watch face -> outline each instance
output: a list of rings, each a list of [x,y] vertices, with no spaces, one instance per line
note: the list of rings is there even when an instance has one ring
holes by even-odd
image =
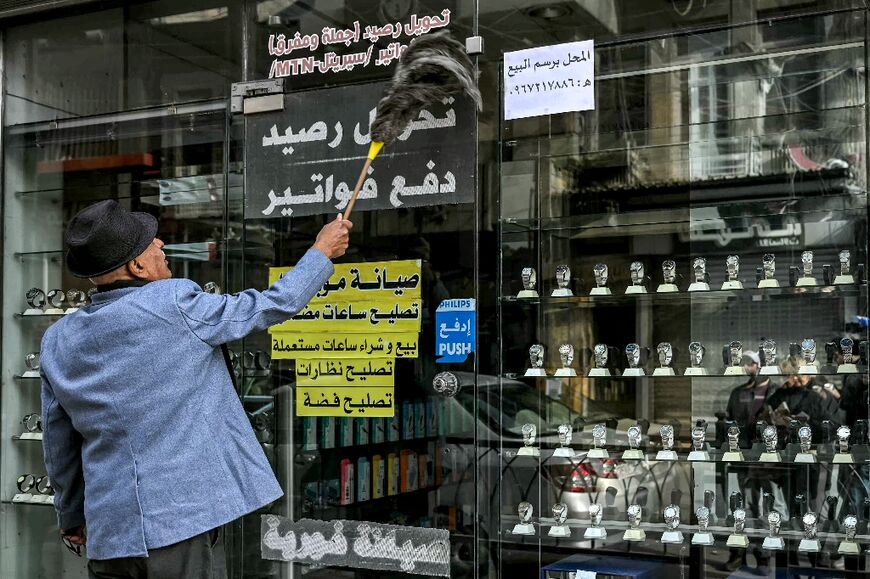
[[[636,344],[629,344],[628,346],[627,344],[625,351],[627,355],[632,356],[635,354],[639,351],[639,346]]]
[[[660,433],[663,438],[672,437],[674,433],[674,431],[673,426],[669,425],[665,425],[660,428]]]
[[[777,431],[774,426],[768,425],[763,430],[762,437],[767,440],[772,440],[777,438]]]
[[[705,428],[701,427],[694,427],[692,431],[692,438],[696,440],[702,440],[706,437],[706,432]]]
[[[630,264],[630,271],[632,272],[639,273],[639,275],[643,275],[643,264],[640,262],[635,261]]]
[[[854,342],[851,338],[845,338],[840,341],[840,345],[842,350],[851,350],[854,346]]]
[[[733,514],[735,521],[745,521],[746,515],[745,511],[743,509],[739,508],[733,512]]]
[[[817,516],[813,512],[808,512],[803,516],[802,520],[804,525],[809,526],[815,525],[817,521]]]
[[[628,507],[627,511],[628,515],[635,518],[640,517],[641,513],[641,508],[638,504],[633,504]]]
[[[691,342],[689,345],[689,351],[694,354],[700,353],[702,349],[702,345],[698,342]]]
[[[598,438],[598,439],[603,438],[606,434],[606,430],[604,426],[599,424],[594,426],[592,430],[593,437]]]
[[[669,506],[665,508],[664,513],[664,517],[669,519],[672,518],[676,517],[677,514],[675,509],[673,506]]]
[[[696,516],[699,520],[702,519],[708,519],[710,514],[709,508],[705,506],[700,506],[696,511]]]
[[[798,436],[803,439],[807,439],[811,438],[811,431],[810,427],[806,426],[802,426],[799,430],[798,432]]]
[[[728,430],[728,435],[731,437],[735,437],[739,436],[740,431],[739,427],[735,426],[731,426]]]
[[[813,262],[813,258],[814,256],[812,251],[804,251],[801,256],[801,259],[804,264],[808,264]]]
[[[604,274],[607,273],[607,266],[604,264],[599,263],[594,266],[593,269],[594,274],[599,276]]]
[[[815,349],[816,345],[815,346],[815,341],[812,339],[806,339],[801,342],[801,346],[803,350],[809,351]]]
[[[847,426],[840,426],[837,430],[837,437],[843,440],[848,440],[851,435],[851,429]]]
[[[779,513],[772,510],[768,515],[768,521],[769,525],[774,526],[778,526],[781,522],[781,517]]]
[[[601,509],[600,505],[596,503],[591,503],[588,508],[588,513],[591,517],[597,516]]]
[[[594,347],[594,353],[597,355],[601,355],[605,353],[606,351],[606,346],[603,344],[596,344]]]
[[[629,438],[632,439],[636,440],[640,438],[641,436],[641,432],[639,427],[637,426],[630,426],[627,432]]]
[[[763,259],[762,257],[763,264],[771,264],[775,262],[775,257],[773,254],[767,253],[769,254],[764,254]]]
[[[849,515],[844,518],[843,523],[844,528],[848,530],[854,530],[857,526],[857,518],[853,515]]]

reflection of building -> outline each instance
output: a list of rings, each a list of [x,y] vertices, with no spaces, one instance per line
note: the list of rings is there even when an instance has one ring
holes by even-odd
[[[812,249],[818,280],[839,267],[838,251],[849,248],[854,275],[867,261],[866,9],[854,3],[793,0],[595,0],[482,2],[231,0],[188,2],[21,2],[3,23],[3,275],[0,479],[3,577],[85,577],[85,568],[57,543],[53,512],[44,505],[12,504],[18,475],[43,473],[40,445],[20,440],[22,417],[39,409],[38,381],[21,377],[26,354],[37,351],[49,316],[21,317],[28,288],[88,288],[63,271],[62,227],[76,211],[99,198],[115,198],[128,207],[158,215],[173,271],[202,283],[216,280],[227,293],[265,286],[267,267],[293,264],[328,216],[244,219],[255,164],[244,144],[254,117],[268,127],[273,110],[231,115],[229,98],[234,84],[264,80],[275,58],[267,49],[269,37],[399,22],[449,10],[455,37],[483,36],[486,52],[477,60],[486,107],[462,132],[476,142],[474,203],[354,213],[356,227],[349,262],[422,258],[424,314],[419,359],[396,361],[397,395],[412,408],[441,401],[429,386],[437,371],[452,370],[463,384],[458,397],[447,400],[438,436],[345,446],[335,444],[347,422],[304,424],[294,413],[295,365],[288,361],[261,362],[271,343],[265,334],[232,345],[240,395],[287,494],[271,513],[444,528],[451,532],[454,576],[500,579],[515,573],[530,577],[574,551],[657,566],[665,576],[715,577],[726,551],[694,549],[688,562],[658,543],[665,505],[681,505],[686,540],[705,491],[715,492],[710,525],[720,546],[730,532],[729,496],[739,489],[738,465],[686,462],[691,425],[706,420],[708,452],[718,460],[727,437],[723,412],[729,392],[744,379],[723,377],[722,346],[738,339],[746,352],[767,338],[777,341],[781,359],[807,336],[819,344],[819,386],[844,382],[828,364],[826,343],[848,333],[860,351],[868,311],[866,282],[847,287],[790,287],[803,250]],[[595,110],[505,122],[500,106],[503,52],[588,39],[596,42]],[[400,455],[405,449],[441,462],[443,481],[417,491],[336,507],[341,461]],[[785,496],[776,498],[792,552],[801,536],[793,494],[803,494],[816,511],[828,495],[841,496],[834,520],[861,509],[867,470],[830,468],[829,446],[817,448],[822,472],[784,462]],[[259,519],[256,514],[226,529],[230,577],[369,576],[371,570],[323,569],[261,560]],[[434,310],[445,298],[478,298],[478,358],[461,366],[446,368],[434,362]],[[589,545],[545,538],[555,502],[567,503],[573,539],[580,537],[591,503],[602,505],[609,541]],[[605,423],[611,462],[549,462],[562,423],[574,425],[573,449],[591,448],[591,427]],[[387,80],[393,66],[369,66],[347,71],[284,78],[285,93]],[[614,377],[625,367],[625,345],[635,342],[644,350],[645,378],[607,380],[586,377],[594,344],[607,344]],[[523,380],[530,344],[546,346],[545,369],[557,368],[560,343],[574,345],[576,380]],[[643,427],[639,448],[654,458],[664,424],[675,426],[678,463],[619,461],[635,423]],[[630,503],[642,504],[648,541],[629,551],[621,540]],[[536,425],[541,462],[521,463],[514,455],[524,423]],[[762,293],[754,283],[764,253],[776,254],[778,290]],[[511,537],[520,501],[533,502],[537,536]],[[706,377],[683,378],[690,340],[704,344]],[[687,294],[695,257],[706,257],[712,292]],[[661,341],[673,344],[675,377],[650,377]],[[745,293],[721,291],[727,256],[738,255]],[[588,296],[597,262],[609,265],[611,296],[599,301]],[[517,301],[521,269],[536,268],[540,301]],[[570,265],[572,299],[550,298],[558,265]],[[644,263],[647,295],[625,296],[632,261]],[[675,260],[677,293],[659,296],[663,261]],[[316,58],[355,53],[356,46],[333,44],[302,52]],[[834,553],[842,534],[831,520],[826,550]],[[766,529],[762,519],[749,521],[752,545]],[[853,390],[866,378],[866,345]],[[554,565],[546,577],[567,579]],[[88,348],[71,343],[70,357]],[[379,51],[395,39],[374,42]],[[262,86],[249,96],[269,96]]]

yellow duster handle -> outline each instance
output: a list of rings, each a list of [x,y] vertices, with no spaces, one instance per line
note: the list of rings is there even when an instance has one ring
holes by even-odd
[[[364,182],[369,169],[373,161],[381,151],[384,145],[383,142],[372,141],[369,150],[365,164],[360,174],[351,198],[344,212],[343,218],[348,220],[351,213],[360,190]]]

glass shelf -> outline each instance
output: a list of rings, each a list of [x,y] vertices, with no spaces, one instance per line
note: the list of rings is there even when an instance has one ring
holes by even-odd
[[[868,293],[868,283],[850,285],[797,287],[785,287],[768,289],[748,288],[741,290],[716,290],[689,292],[685,291],[673,292],[634,294],[615,293],[610,295],[578,295],[566,297],[543,296],[536,298],[519,298],[515,296],[503,296],[499,298],[500,304],[514,306],[532,306],[543,305],[549,307],[563,306],[574,307],[624,306],[634,302],[641,304],[675,304],[683,306],[688,302],[710,302],[735,300],[748,301],[761,301],[769,299],[786,299],[796,296],[816,296],[827,299],[840,299],[848,297],[865,297]]]
[[[703,376],[687,376],[680,373],[669,376],[654,376],[650,373],[642,376],[625,376],[621,375],[601,376],[587,376],[578,372],[578,376],[555,376],[551,374],[544,376],[527,376],[516,373],[507,373],[502,376],[507,380],[544,380],[548,379],[565,380],[575,380],[579,379],[595,381],[626,381],[633,380],[637,381],[646,379],[659,380],[693,380],[716,379],[728,379],[747,380],[751,377],[747,375],[710,374]],[[804,374],[801,376],[823,376],[827,378],[867,375],[869,370],[865,368],[857,373],[820,372],[816,374]],[[764,374],[764,378],[786,378],[794,374]]]

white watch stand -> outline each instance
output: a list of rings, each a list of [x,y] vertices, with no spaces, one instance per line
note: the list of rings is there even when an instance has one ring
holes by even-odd
[[[742,282],[738,280],[731,281],[724,281],[721,287],[721,290],[740,290],[744,289]]]
[[[626,368],[623,372],[623,377],[638,377],[646,375],[642,368]]]
[[[658,367],[654,369],[652,376],[674,376],[675,374],[673,368],[669,367]]]
[[[758,282],[758,289],[772,289],[780,287],[778,280],[774,279],[763,279]]]
[[[596,287],[591,290],[589,295],[595,296],[612,295],[611,290],[607,287]]]
[[[531,299],[540,297],[539,296],[536,290],[521,290],[517,295],[517,299]]]
[[[674,293],[679,292],[679,287],[675,284],[670,284],[664,283],[666,284],[660,284],[657,288],[656,293]]]
[[[705,282],[694,282],[689,285],[688,292],[706,291],[710,290],[709,284]]]
[[[647,292],[645,286],[641,285],[628,285],[625,291],[625,295],[638,294],[646,294]]]
[[[685,376],[704,376],[708,375],[707,370],[702,367],[687,367],[684,373]]]

